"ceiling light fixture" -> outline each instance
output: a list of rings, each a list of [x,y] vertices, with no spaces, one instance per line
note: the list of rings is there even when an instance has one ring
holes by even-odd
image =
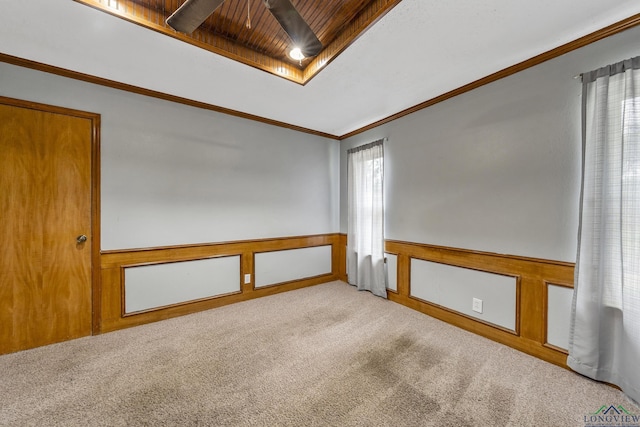
[[[301,62],[305,57],[299,47],[295,47],[290,51],[289,56],[293,59],[299,61],[299,62],[301,66]]]

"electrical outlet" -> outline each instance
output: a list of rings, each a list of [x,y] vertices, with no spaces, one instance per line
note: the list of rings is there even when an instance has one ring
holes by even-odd
[[[483,312],[483,302],[482,300],[477,298],[473,298],[472,305],[472,310],[476,312],[481,313]]]
[[[245,274],[244,277],[244,283],[246,284],[250,284],[251,282],[251,274]]]

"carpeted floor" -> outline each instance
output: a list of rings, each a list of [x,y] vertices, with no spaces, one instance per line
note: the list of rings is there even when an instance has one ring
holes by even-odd
[[[632,414],[640,415],[640,409],[616,390],[396,304],[359,291],[338,281],[139,327],[13,354],[0,356],[0,426],[470,426],[585,426],[585,419],[604,405],[622,406]]]

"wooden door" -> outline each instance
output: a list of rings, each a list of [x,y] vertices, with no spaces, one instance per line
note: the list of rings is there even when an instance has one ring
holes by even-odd
[[[71,111],[8,99],[0,99],[0,354],[31,348],[91,334],[92,328],[92,151],[95,124],[91,116],[83,117]],[[76,239],[84,234],[88,240],[79,243]]]

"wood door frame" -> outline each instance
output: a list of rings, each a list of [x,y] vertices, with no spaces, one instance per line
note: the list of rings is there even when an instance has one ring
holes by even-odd
[[[101,114],[93,113],[68,108],[55,106],[24,100],[0,96],[0,104],[81,118],[90,120],[91,124],[91,232],[91,299],[92,321],[91,331],[93,335],[100,333],[101,327],[101,302],[100,245],[100,139]]]

